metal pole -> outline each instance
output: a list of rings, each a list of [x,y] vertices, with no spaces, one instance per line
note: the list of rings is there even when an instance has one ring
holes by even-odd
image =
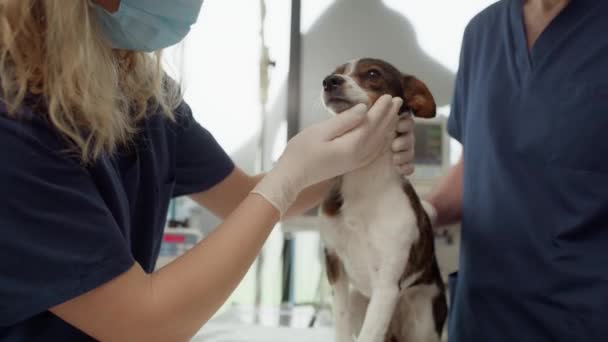
[[[301,78],[301,10],[301,0],[292,0],[291,9],[290,57],[289,65],[287,97],[287,138],[290,139],[298,133],[300,129],[300,122],[299,118],[300,110]],[[293,273],[294,251],[294,237],[287,232],[284,238],[283,259],[283,282],[282,303],[293,303]]]
[[[258,174],[265,171],[265,167],[266,149],[265,145],[266,131],[267,106],[269,85],[270,81],[269,76],[269,67],[275,63],[270,60],[269,51],[265,38],[266,4],[265,0],[260,0],[260,46],[261,50],[260,57],[259,73],[260,99],[260,123],[261,127],[258,140],[258,144],[256,160],[256,170]],[[255,305],[259,310],[262,300],[262,273],[264,265],[264,255],[262,250],[259,255],[256,263],[255,286]],[[260,318],[256,314],[256,321]]]

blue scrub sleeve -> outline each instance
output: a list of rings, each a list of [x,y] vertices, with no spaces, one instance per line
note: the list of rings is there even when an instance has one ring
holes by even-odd
[[[194,119],[190,108],[186,103],[182,103],[176,112],[177,126],[178,126],[176,142],[176,165],[175,172],[176,182],[173,194],[175,197],[179,196],[197,193],[205,191],[224,180],[235,168],[234,163],[209,131],[204,128]]]
[[[62,144],[47,130],[41,134],[30,126],[7,118],[0,113],[0,159],[2,163],[0,170],[0,254],[0,326],[10,326],[93,289],[107,282],[126,271],[133,265],[134,261],[113,217],[101,197],[86,169],[59,149]]]
[[[470,23],[465,30],[461,46],[460,59],[454,87],[454,92],[451,106],[450,115],[448,119],[447,128],[449,134],[455,139],[462,143],[462,139],[464,135],[463,128],[463,122],[465,121],[467,96],[466,91],[467,84],[466,79],[469,65],[466,57],[468,53],[468,40]]]
[[[464,100],[462,95],[463,89],[459,85],[458,79],[461,76],[457,76],[456,84],[453,97],[450,113],[447,124],[447,130],[450,136],[462,143],[462,132],[461,123],[463,115],[463,104]]]

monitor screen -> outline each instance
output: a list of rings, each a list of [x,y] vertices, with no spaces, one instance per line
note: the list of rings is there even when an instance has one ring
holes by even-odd
[[[414,133],[415,135],[415,164],[425,166],[443,166],[443,156],[442,126],[434,124],[416,124]]]

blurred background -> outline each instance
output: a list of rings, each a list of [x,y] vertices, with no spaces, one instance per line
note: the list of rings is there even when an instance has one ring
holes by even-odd
[[[352,59],[363,57],[383,58],[404,72],[416,76],[428,85],[438,104],[438,119],[416,121],[416,172],[410,179],[422,196],[460,155],[460,145],[449,137],[445,131],[464,28],[473,16],[495,1],[487,0],[206,0],[198,21],[184,43],[167,50],[164,56],[167,70],[182,82],[187,100],[197,120],[213,134],[239,167],[250,173],[266,171],[279,156],[289,138],[305,127],[328,117],[320,102],[321,82],[336,66]],[[315,213],[310,213],[276,227],[259,258],[230,299],[210,324],[201,331],[200,338],[206,341],[259,341],[272,341],[286,341],[279,336],[285,332],[294,342],[296,337],[290,329],[297,329],[302,340],[313,341],[331,340],[331,337],[304,337],[319,330],[331,335],[330,293],[325,280]],[[183,197],[173,201],[158,268],[171,261],[209,233],[220,222],[213,215]],[[441,269],[445,276],[458,268],[458,225],[438,232],[436,240]],[[245,337],[227,336],[238,331]],[[257,333],[247,333],[245,327]]]

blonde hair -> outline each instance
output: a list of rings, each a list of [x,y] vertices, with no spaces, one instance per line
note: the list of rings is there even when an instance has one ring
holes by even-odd
[[[84,163],[91,162],[104,153],[111,153],[120,145],[128,142],[135,132],[137,123],[149,112],[159,110],[169,118],[173,118],[173,112],[180,102],[179,89],[172,82],[168,82],[162,69],[160,52],[152,54],[112,49],[103,38],[98,27],[92,6],[88,0],[0,0],[0,81],[1,97],[11,116],[17,116],[25,97],[31,94],[42,96],[46,114],[53,127],[70,141],[73,149]]]

